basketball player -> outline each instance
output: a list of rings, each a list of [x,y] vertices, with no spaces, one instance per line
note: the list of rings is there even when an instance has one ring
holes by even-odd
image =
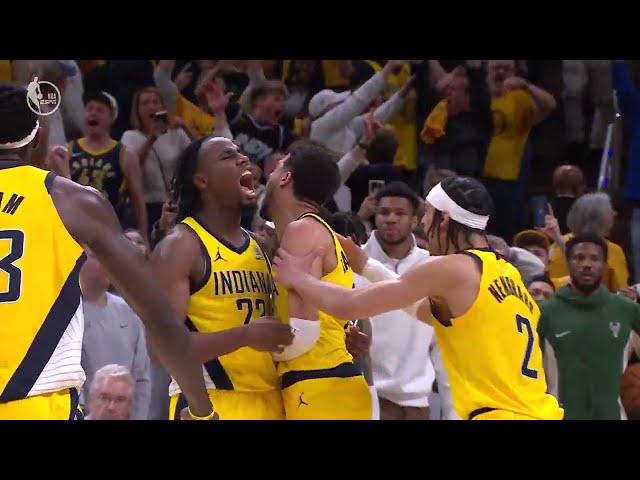
[[[199,365],[190,348],[191,341],[164,297],[155,277],[120,228],[112,208],[98,192],[51,173],[28,165],[32,151],[40,140],[38,118],[26,105],[26,88],[10,84],[0,84],[0,320],[0,419],[75,419],[81,417],[77,409],[79,390],[86,377],[80,365],[83,323],[78,273],[85,259],[82,245],[89,247],[95,254],[129,304],[144,321],[149,341],[165,367],[178,378],[189,399],[192,413],[200,418],[212,418],[214,414],[203,383]]]
[[[370,390],[362,373],[353,363],[353,357],[347,350],[345,343],[345,327],[350,319],[363,317],[335,315],[304,300],[295,292],[278,289],[277,316],[297,329],[296,336],[308,336],[306,340],[281,356],[277,356],[282,395],[287,419],[332,420],[368,420],[372,418],[372,404]],[[302,143],[292,148],[289,155],[281,160],[267,182],[261,217],[274,222],[281,248],[293,255],[303,256],[320,247],[326,252],[311,267],[311,275],[321,283],[334,286],[340,291],[353,288],[354,282],[353,273],[336,235],[328,224],[319,216],[320,206],[332,197],[340,184],[340,174],[337,164],[326,149],[318,145]],[[296,283],[291,281],[285,285],[291,288]]]
[[[262,420],[283,419],[283,410],[276,370],[271,352],[280,352],[293,341],[292,328],[272,318],[265,318],[269,313],[271,296],[275,294],[268,259],[256,241],[240,226],[242,208],[256,201],[249,161],[232,141],[223,137],[205,137],[191,144],[181,157],[176,175],[176,191],[178,198],[178,223],[154,250],[152,260],[169,300],[193,334],[195,352],[204,365],[202,370],[207,388],[221,420],[247,419]],[[179,420],[182,407],[181,387],[173,380],[168,391],[171,397],[169,418]]]
[[[416,314],[421,318],[428,318],[428,296],[435,321],[434,326],[444,363],[450,380],[452,397],[458,415],[464,419],[563,419],[563,412],[556,400],[548,393],[537,332],[540,310],[528,293],[516,269],[488,247],[485,229],[492,207],[491,198],[482,184],[472,178],[452,177],[442,181],[427,195],[427,211],[423,220],[431,254],[438,257],[424,260],[399,277],[359,253],[350,257],[355,271],[371,279],[395,278],[356,290],[319,281],[296,265],[310,262],[293,259],[296,252],[279,251],[274,263],[278,281],[287,287],[294,288],[304,299],[322,310],[343,318],[368,317],[416,303]]]

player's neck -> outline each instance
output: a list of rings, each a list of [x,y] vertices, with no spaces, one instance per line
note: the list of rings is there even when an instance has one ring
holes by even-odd
[[[462,251],[474,249],[484,249],[489,247],[487,240],[485,235],[477,234],[475,233],[470,236],[469,240],[465,239],[465,235],[459,235],[457,247]],[[450,252],[456,253],[457,248],[453,245],[450,245]]]
[[[101,135],[88,135],[83,138],[87,146],[93,150],[101,150],[107,148],[111,144],[112,140],[108,134],[104,135],[100,134]]]
[[[28,162],[16,155],[0,155],[0,170],[28,164]]]
[[[203,202],[203,204],[196,214],[205,224],[204,226],[217,236],[224,238],[234,243],[242,242],[244,238],[241,228],[242,213],[240,208],[235,208],[216,204],[212,202]]]
[[[414,244],[412,236],[410,236],[406,239],[400,243],[396,244],[392,244],[384,243],[377,231],[376,230],[375,237],[383,251],[389,258],[396,259],[400,260],[406,258],[409,254]]]
[[[288,206],[276,209],[276,213],[273,216],[273,221],[275,225],[278,239],[281,240],[287,226],[291,223],[299,219],[303,215],[307,213],[313,213],[318,214],[319,212],[318,208],[306,202],[295,201]]]

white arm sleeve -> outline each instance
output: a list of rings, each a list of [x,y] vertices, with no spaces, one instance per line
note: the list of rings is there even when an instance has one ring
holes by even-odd
[[[285,347],[283,353],[273,353],[272,356],[275,362],[287,361],[300,356],[311,350],[318,340],[320,335],[320,321],[307,320],[296,318],[290,318],[289,324],[294,330],[294,338],[292,344]]]
[[[388,269],[380,262],[372,258],[369,258],[363,270],[362,275],[372,283],[375,283],[388,280],[395,280],[401,277],[400,275]],[[417,318],[417,314],[418,308],[422,301],[421,300],[401,310],[415,318]]]

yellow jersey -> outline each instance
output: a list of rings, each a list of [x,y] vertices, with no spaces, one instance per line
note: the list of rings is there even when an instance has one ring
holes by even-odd
[[[452,398],[456,411],[461,418],[468,419],[490,410],[501,410],[539,419],[563,419],[563,412],[555,398],[548,393],[537,329],[540,316],[539,306],[530,296],[516,268],[492,251],[481,249],[474,249],[463,252],[477,260],[481,271],[480,289],[474,302],[465,314],[451,320],[449,326],[434,320],[434,327],[444,364],[450,381]]]
[[[251,320],[267,315],[270,309],[270,300],[275,288],[271,275],[268,259],[256,241],[245,230],[245,243],[238,249],[222,239],[217,238],[192,216],[181,222],[190,228],[200,239],[206,265],[205,276],[199,284],[192,287],[188,308],[187,326],[190,330],[205,333],[222,331],[248,324]],[[243,347],[231,353],[206,362],[203,367],[205,382],[208,389],[229,390],[248,392],[264,392],[278,389],[278,379],[274,362],[270,352],[260,352],[249,347]],[[171,397],[181,391],[176,382],[172,381],[170,388]]]
[[[320,333],[318,341],[310,351],[289,361],[279,362],[277,366],[279,376],[291,371],[302,371],[330,369],[347,362],[352,362],[353,358],[346,348],[345,342],[346,334],[345,328],[349,320],[340,319],[319,311]],[[334,269],[322,278],[323,281],[349,288],[354,288],[354,276],[345,254],[334,232],[328,224],[317,215],[309,213],[299,218],[311,217],[322,223],[331,233],[334,243],[338,263]],[[278,318],[285,322],[289,322],[288,303],[288,296],[285,288],[278,286],[278,294],[275,305]]]
[[[529,134],[535,123],[532,107],[533,101],[531,94],[524,90],[509,90],[499,97],[493,96],[491,100],[491,107],[493,115],[494,132],[485,161],[484,173],[486,177],[508,180],[517,180],[520,174],[522,159]]]
[[[82,311],[79,271],[86,257],[80,245],[71,237],[59,216],[49,193],[55,174],[30,166],[19,166],[0,170],[0,403],[8,402],[82,386],[85,376],[80,363],[84,323]]]

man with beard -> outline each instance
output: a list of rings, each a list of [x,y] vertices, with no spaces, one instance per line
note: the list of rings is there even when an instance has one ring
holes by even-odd
[[[372,336],[371,359],[374,380],[380,403],[380,420],[426,420],[430,418],[429,398],[436,376],[438,381],[438,390],[445,419],[457,418],[450,397],[448,381],[434,336],[433,327],[417,321],[404,311],[392,311],[370,318],[376,334]],[[414,265],[429,257],[429,252],[417,247],[412,233],[419,221],[420,198],[408,185],[394,181],[376,193],[377,210],[375,217],[375,229],[363,249],[369,256],[401,275]]]
[[[275,355],[287,420],[368,420],[372,418],[372,400],[369,388],[363,374],[353,363],[353,359],[345,344],[345,328],[349,320],[363,317],[333,316],[304,301],[296,292],[277,287],[276,311],[279,318],[296,329],[296,341],[280,355]],[[328,285],[351,289],[354,285],[353,273],[335,233],[319,215],[321,206],[331,198],[340,184],[340,174],[337,164],[326,148],[310,143],[301,143],[290,149],[290,154],[282,160],[268,179],[261,217],[274,222],[280,247],[294,255],[304,256],[318,249],[323,251],[307,270],[313,277]]]
[[[192,332],[196,353],[203,363],[203,374],[207,388],[221,420],[276,420],[284,417],[276,369],[270,352],[280,352],[294,340],[291,327],[267,316],[271,308],[270,300],[275,293],[268,259],[256,241],[240,225],[242,208],[255,202],[255,194],[249,161],[232,141],[223,137],[205,137],[191,144],[182,155],[176,175],[176,190],[178,203],[177,224],[153,251],[152,262],[171,304]],[[178,419],[186,401],[176,380],[169,386],[171,419]]]
[[[574,237],[566,243],[566,252],[571,280],[570,284],[559,289],[551,299],[540,302],[541,317],[538,329],[541,342],[544,346],[545,370],[548,375],[550,392],[555,394],[565,410],[565,419],[596,420],[618,420],[627,418],[619,400],[621,378],[632,353],[631,338],[640,331],[640,306],[623,296],[611,293],[601,282],[606,266],[608,253],[606,244],[599,236],[592,234],[582,234]]]
[[[344,240],[349,261],[356,273],[361,273],[371,281],[389,279],[367,287],[354,290],[321,281],[304,271],[318,252],[312,252],[304,258],[298,258],[281,248],[273,262],[279,283],[293,290],[306,302],[338,318],[364,318],[414,305],[414,316],[431,323],[431,311],[436,320],[433,324],[450,383],[453,402],[458,415],[465,419],[562,419],[563,412],[555,398],[548,394],[536,330],[539,318],[539,309],[527,292],[516,269],[487,246],[486,227],[493,206],[490,195],[480,182],[472,178],[455,176],[446,179],[432,189],[426,199],[426,213],[423,220],[431,254],[438,257],[422,260],[400,276],[371,259],[351,242]]]

